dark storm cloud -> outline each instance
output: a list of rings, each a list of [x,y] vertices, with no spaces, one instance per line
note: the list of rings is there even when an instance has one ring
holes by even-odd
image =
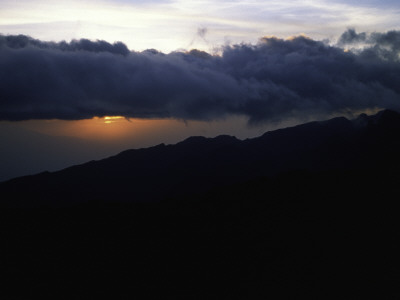
[[[342,34],[338,42],[339,45],[346,45],[358,43],[362,43],[366,41],[367,34],[365,33],[357,33],[355,29],[348,29],[347,31]]]
[[[0,36],[0,48],[7,47],[14,49],[19,49],[28,47],[32,47],[44,49],[48,49],[66,51],[72,52],[75,51],[103,52],[108,52],[116,54],[127,55],[129,54],[129,51],[125,44],[119,42],[112,44],[105,41],[99,40],[95,42],[91,41],[87,39],[73,40],[69,43],[63,41],[58,43],[52,42],[43,42],[24,35],[19,35],[15,36]]]
[[[400,31],[391,31],[384,33],[375,32],[368,34],[364,32],[358,33],[353,29],[349,29],[342,34],[337,45],[350,47],[359,46],[367,46],[357,50],[353,49],[353,50],[364,56],[370,56],[379,57],[387,60],[394,61],[399,61],[400,45]]]
[[[345,52],[341,47],[334,47],[303,37],[286,40],[274,38],[264,38],[256,45],[241,44],[225,47],[221,56],[216,56],[197,50],[186,53],[179,52],[164,54],[153,49],[141,52],[129,52],[123,43],[110,44],[102,41],[93,42],[85,40],[57,43],[49,43],[35,40],[22,36],[1,36],[0,42],[0,120],[13,120],[58,118],[63,119],[78,119],[109,115],[121,115],[126,117],[195,119],[204,120],[215,119],[234,114],[247,116],[251,122],[279,120],[283,118],[378,107],[400,109],[400,65],[397,46],[399,31],[379,34],[366,35],[365,40],[373,40],[366,49],[358,52]],[[343,45],[353,39],[350,33],[341,40]]]
[[[391,50],[398,51],[400,50],[400,31],[389,31],[385,33],[375,32],[368,34],[364,32],[358,34],[355,29],[349,29],[342,34],[339,40],[338,45],[350,45],[360,43],[364,43],[369,45],[373,45],[375,47],[389,47]]]

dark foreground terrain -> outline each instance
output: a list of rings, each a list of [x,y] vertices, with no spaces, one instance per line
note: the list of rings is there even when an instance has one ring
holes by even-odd
[[[70,168],[60,172],[20,178],[0,184],[1,204],[1,272],[5,275],[0,292],[1,299],[28,299],[50,297],[58,299],[93,299],[101,296],[118,299],[146,298],[165,299],[350,299],[400,299],[400,271],[399,257],[400,223],[399,213],[400,167],[400,115],[391,111],[385,111],[375,116],[362,116],[352,121],[340,118],[324,122],[316,122],[269,133],[257,139],[240,141],[228,136],[214,139],[192,138],[174,146],[162,146],[146,149],[127,151],[106,160]]]

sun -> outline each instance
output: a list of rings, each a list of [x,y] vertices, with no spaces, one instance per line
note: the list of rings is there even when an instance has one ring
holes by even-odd
[[[106,116],[102,119],[104,119],[104,123],[106,124],[110,124],[121,121],[126,118],[120,116]]]

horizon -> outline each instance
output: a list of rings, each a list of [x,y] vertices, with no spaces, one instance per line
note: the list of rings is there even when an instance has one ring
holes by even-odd
[[[256,127],[250,128],[246,127],[249,131],[242,131],[238,136],[239,128],[227,128],[231,124],[226,122],[225,126],[212,126],[199,122],[189,130],[187,123],[184,127],[178,126],[183,122],[179,121],[169,126],[177,130],[168,139],[161,137],[156,130],[151,130],[154,135],[151,139],[138,138],[136,134],[131,132],[136,143],[129,142],[126,134],[119,139],[111,138],[112,143],[110,146],[110,140],[104,139],[104,130],[97,132],[101,138],[93,138],[89,135],[95,131],[90,130],[88,135],[84,134],[80,137],[75,134],[60,135],[54,134],[60,126],[43,128],[43,123],[35,126],[28,121],[23,125],[14,126],[16,122],[0,122],[0,137],[9,148],[0,149],[0,157],[4,167],[0,173],[0,182],[4,182],[18,177],[38,174],[44,172],[56,172],[72,166],[80,165],[95,160],[102,160],[119,154],[127,150],[150,148],[161,144],[174,145],[184,141],[191,137],[215,138],[219,136],[231,136],[240,140],[259,138],[266,133],[281,129],[291,128],[312,122],[321,122],[343,117],[349,120],[354,120],[364,114],[371,116],[387,109],[382,110],[366,110],[357,114],[348,114],[333,116],[327,119],[308,120],[307,122],[283,122],[273,127]],[[33,144],[35,140],[39,141],[43,144],[38,149],[33,147],[35,153],[47,148],[47,153],[30,158],[31,163],[20,169],[16,168],[14,164],[16,160],[20,161],[22,155],[26,155],[27,151],[21,155],[21,141]],[[107,117],[101,118],[94,117],[96,122],[108,126]],[[134,120],[145,123],[161,121],[160,127],[166,125],[165,120]],[[55,161],[49,160],[49,153],[58,156]],[[71,128],[81,127],[76,120]],[[89,125],[95,120],[81,120]],[[49,120],[53,122],[71,122],[71,121]],[[61,126],[64,132],[69,126]],[[124,131],[129,134],[129,128]],[[233,122],[236,126],[241,123]],[[75,157],[68,159],[71,154]],[[123,120],[131,124],[132,121]],[[33,149],[28,147],[27,152]]]

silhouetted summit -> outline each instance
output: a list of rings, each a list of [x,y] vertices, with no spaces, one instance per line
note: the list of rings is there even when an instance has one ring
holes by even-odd
[[[268,132],[259,137],[242,141],[230,136],[219,136],[215,138],[191,137],[175,145],[160,145],[144,149],[127,150],[113,157],[68,168],[58,172],[41,174],[14,179],[0,185],[0,191],[6,196],[4,201],[11,203],[21,203],[18,199],[24,199],[25,204],[32,203],[77,203],[91,200],[137,202],[157,201],[206,191],[219,186],[230,185],[267,176],[274,176],[287,172],[303,170],[315,172],[353,169],[358,168],[393,168],[398,161],[397,154],[400,149],[400,114],[394,111],[384,110],[373,116],[361,115],[353,121],[340,117],[325,121],[317,121],[279,130]]]

